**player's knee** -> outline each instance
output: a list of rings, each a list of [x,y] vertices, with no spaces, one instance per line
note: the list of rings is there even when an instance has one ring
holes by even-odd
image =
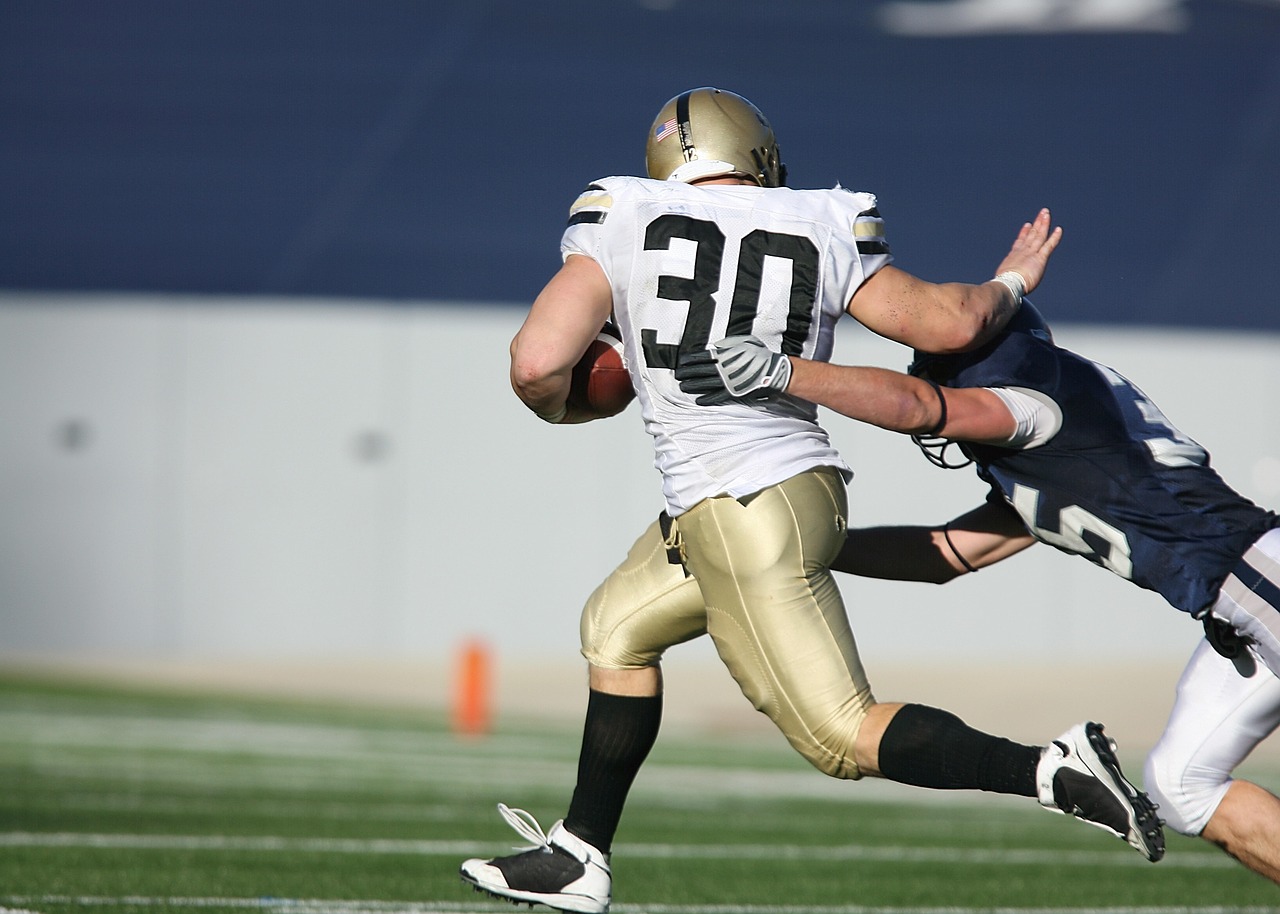
[[[787,720],[774,719],[795,750],[815,768],[829,777],[853,780],[862,778],[863,774],[858,766],[854,749],[857,734],[866,715],[865,702],[855,701],[847,704],[836,711],[820,714],[820,723],[811,716],[807,719],[803,715]]]
[[[590,664],[605,669],[638,669],[655,665],[661,658],[661,651],[643,650],[630,644],[625,637],[618,637],[619,633],[612,629],[603,629],[589,624],[584,616],[581,632],[581,654]]]
[[[662,652],[634,637],[632,629],[603,611],[599,589],[586,603],[580,621],[580,639],[582,656],[591,664],[606,669],[637,669],[652,666],[660,661]]]
[[[1183,835],[1198,836],[1213,815],[1230,785],[1229,772],[1194,765],[1190,759],[1179,757],[1165,747],[1158,745],[1147,758],[1144,771],[1144,787],[1149,796],[1159,806],[1158,813],[1168,827]]]
[[[852,757],[852,752],[845,754],[834,747],[810,740],[801,740],[791,739],[792,745],[812,766],[827,776],[839,779],[857,780],[863,776]]]

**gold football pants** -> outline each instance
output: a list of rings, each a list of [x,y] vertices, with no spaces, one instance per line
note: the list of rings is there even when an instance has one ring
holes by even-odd
[[[746,498],[719,497],[707,499],[671,522],[667,536],[657,521],[637,540],[624,561],[589,598],[581,620],[582,653],[591,664],[608,669],[634,669],[657,664],[668,647],[709,633],[721,658],[747,698],[779,727],[791,744],[816,767],[832,777],[861,778],[853,757],[853,745],[867,709],[874,702],[839,591],[828,568],[844,542],[848,502],[842,477],[834,470],[824,468],[803,473]],[[670,560],[676,554],[684,566]]]

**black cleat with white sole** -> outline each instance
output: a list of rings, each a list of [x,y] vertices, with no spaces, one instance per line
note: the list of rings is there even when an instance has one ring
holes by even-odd
[[[549,833],[544,833],[534,818],[526,812],[499,804],[498,810],[514,829],[534,845],[516,854],[489,859],[468,859],[460,866],[460,877],[478,890],[514,903],[540,904],[572,914],[607,914],[611,899],[611,874],[608,856],[565,829],[562,821],[555,822]]]
[[[1126,841],[1152,862],[1160,861],[1166,851],[1162,823],[1156,814],[1156,805],[1123,776],[1115,750],[1115,743],[1105,735],[1102,724],[1088,722],[1077,725],[1055,740],[1043,752],[1037,771],[1037,792],[1041,805],[1052,811],[1068,814],[1108,831]]]

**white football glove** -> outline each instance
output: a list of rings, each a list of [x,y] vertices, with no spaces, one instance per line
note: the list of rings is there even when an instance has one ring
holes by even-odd
[[[762,340],[752,334],[727,337],[712,345],[710,351],[726,389],[735,398],[761,398],[785,391],[791,378],[792,366],[789,358],[783,354],[768,349]]]

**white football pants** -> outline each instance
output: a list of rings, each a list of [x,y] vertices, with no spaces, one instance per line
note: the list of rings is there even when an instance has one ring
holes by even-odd
[[[1234,662],[1218,654],[1206,640],[1200,642],[1178,682],[1174,706],[1165,730],[1146,761],[1144,786],[1168,826],[1184,835],[1199,835],[1218,807],[1231,782],[1231,773],[1280,723],[1280,680],[1264,665],[1252,647]]]

